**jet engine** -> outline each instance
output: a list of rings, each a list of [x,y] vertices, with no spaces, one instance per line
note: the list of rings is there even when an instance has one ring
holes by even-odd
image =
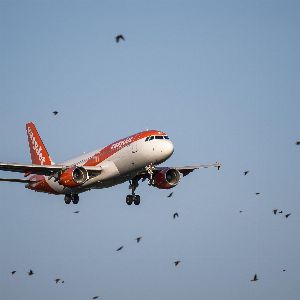
[[[70,188],[82,185],[88,178],[88,174],[85,168],[81,167],[77,167],[76,166],[69,168],[62,173],[59,177],[59,178],[58,182],[62,185],[66,187],[70,187]]]
[[[176,169],[174,169],[166,168],[162,170],[155,174],[153,179],[154,181],[153,185],[158,188],[161,189],[169,189],[174,187],[179,183],[180,179],[180,172]]]

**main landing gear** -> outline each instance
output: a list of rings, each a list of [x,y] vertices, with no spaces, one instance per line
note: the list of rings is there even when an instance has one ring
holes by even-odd
[[[73,204],[78,204],[79,200],[79,195],[77,194],[66,194],[64,198],[64,200],[66,204],[70,204],[72,200]]]
[[[133,202],[135,205],[139,205],[140,203],[140,196],[135,194],[135,191],[138,186],[138,179],[136,178],[134,178],[128,182],[130,183],[129,188],[130,190],[131,188],[132,193],[131,195],[127,195],[126,197],[126,201],[127,205],[131,205]]]

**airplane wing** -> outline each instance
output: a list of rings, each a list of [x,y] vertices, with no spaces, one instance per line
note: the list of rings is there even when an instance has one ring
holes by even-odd
[[[56,165],[45,165],[29,164],[7,163],[1,163],[0,161],[0,171],[6,171],[22,173],[27,174],[31,174],[44,175],[49,176],[61,171],[65,170],[72,166]],[[91,177],[96,176],[100,174],[102,169],[100,167],[84,166],[84,167],[88,172]]]
[[[219,170],[221,166],[221,164],[217,162],[216,163],[210,164],[206,164],[190,166],[176,167],[169,167],[170,168],[178,170],[183,176],[185,176],[197,169],[204,168],[215,167]],[[156,167],[155,166],[154,173],[162,170],[168,167]]]
[[[27,183],[38,182],[36,181],[28,180],[24,179],[8,178],[0,178],[0,181],[9,182],[14,182],[23,183]]]

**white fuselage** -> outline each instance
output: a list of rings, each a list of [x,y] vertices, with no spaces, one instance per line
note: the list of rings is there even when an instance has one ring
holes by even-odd
[[[155,139],[146,141],[145,137],[133,142],[126,146],[122,147],[116,152],[99,163],[96,162],[93,168],[98,171],[101,171],[100,175],[89,179],[85,183],[78,187],[70,189],[61,185],[53,178],[46,177],[46,180],[49,185],[55,192],[63,194],[76,193],[80,193],[92,189],[98,189],[110,187],[122,183],[131,179],[142,171],[145,171],[145,167],[151,164],[156,165],[160,164],[168,159],[173,154],[174,148],[172,143],[170,140],[162,139]],[[59,165],[70,166],[84,166],[86,162],[90,160],[95,154],[105,150],[108,147],[105,147],[80,156],[62,163]],[[112,147],[119,146],[112,144]]]

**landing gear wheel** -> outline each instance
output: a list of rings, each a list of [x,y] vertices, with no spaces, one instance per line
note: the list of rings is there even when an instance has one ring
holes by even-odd
[[[129,184],[129,189],[131,189],[131,195],[127,195],[126,198],[126,202],[128,205],[132,205],[133,202],[135,205],[139,205],[140,203],[140,196],[135,194],[135,191],[138,186],[139,177],[135,176],[132,180],[129,180],[130,186]]]
[[[66,204],[70,204],[72,200],[72,199],[71,195],[65,195],[64,200]]]
[[[74,204],[78,204],[79,200],[79,195],[78,194],[74,194],[72,198],[73,205]]]
[[[140,196],[139,195],[135,195],[134,200],[133,200],[135,205],[139,205],[140,203]]]
[[[133,201],[132,197],[133,199],[132,195],[127,195],[126,197],[126,201],[127,205],[131,205]]]

